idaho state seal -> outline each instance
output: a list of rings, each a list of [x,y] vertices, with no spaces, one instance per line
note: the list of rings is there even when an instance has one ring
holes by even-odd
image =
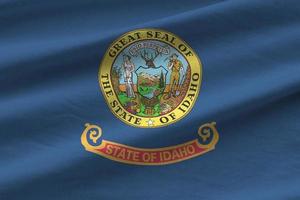
[[[196,100],[199,93],[202,75],[202,67],[199,58],[190,46],[177,36],[172,33],[163,30],[155,29],[139,29],[126,33],[113,42],[105,54],[100,66],[99,75],[99,83],[103,94],[113,114],[128,125],[141,128],[152,128],[165,126],[175,122],[186,116],[191,110]]]
[[[157,29],[139,29],[124,34],[112,43],[106,52],[100,66],[99,75],[98,74],[100,87],[108,105],[113,114],[122,121],[129,125],[139,128],[152,128],[166,126],[183,118],[190,112],[196,100],[199,93],[202,76],[202,67],[199,58],[190,46],[177,36],[169,32]],[[128,164],[143,165],[164,165],[178,162],[193,158],[214,150],[219,139],[219,135],[216,126],[216,122],[204,123],[199,127],[197,136],[192,140],[170,146],[158,148],[142,148],[107,140],[103,136],[102,128],[95,124],[86,123],[81,136],[81,143],[87,151],[97,154],[108,159]]]

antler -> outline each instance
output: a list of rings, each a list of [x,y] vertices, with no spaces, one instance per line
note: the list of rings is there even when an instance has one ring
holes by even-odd
[[[160,53],[156,50],[155,53],[154,58],[152,54],[151,55],[151,59],[153,62]]]
[[[143,55],[140,51],[140,55],[141,57],[144,61],[148,61],[147,60],[145,56],[147,54],[145,50],[144,49],[144,53]]]

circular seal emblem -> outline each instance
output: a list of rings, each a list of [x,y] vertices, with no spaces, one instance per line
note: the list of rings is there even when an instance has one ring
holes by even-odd
[[[127,124],[135,127],[144,128],[150,128],[166,126],[179,120],[186,116],[191,110],[196,100],[199,93],[202,75],[202,68],[200,60],[192,48],[184,41],[174,34],[163,30],[155,29],[138,29],[124,34],[112,43],[106,53],[101,63],[99,73],[99,81],[100,87],[109,107],[114,115]]]

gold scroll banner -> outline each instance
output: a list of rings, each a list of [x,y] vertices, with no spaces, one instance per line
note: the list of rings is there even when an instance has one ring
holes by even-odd
[[[160,148],[139,148],[117,143],[110,141],[102,139],[102,130],[99,126],[95,125],[87,124],[82,134],[81,139],[82,144],[87,151],[95,153],[109,159],[120,162],[129,164],[142,165],[162,165],[174,163],[182,161],[201,155],[210,151],[214,149],[219,139],[219,135],[216,126],[216,122],[207,123],[199,127],[198,132],[198,138],[182,144]]]

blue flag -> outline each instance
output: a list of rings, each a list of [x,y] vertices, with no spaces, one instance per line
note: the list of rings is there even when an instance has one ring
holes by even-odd
[[[300,199],[300,46],[300,1],[258,0],[247,1],[241,0],[222,1],[218,0],[162,1],[155,0],[144,2],[133,0],[92,1],[71,1],[1,0],[0,5],[0,103],[0,200],[30,199],[34,200],[136,199],[183,200],[216,199],[269,200]]]

